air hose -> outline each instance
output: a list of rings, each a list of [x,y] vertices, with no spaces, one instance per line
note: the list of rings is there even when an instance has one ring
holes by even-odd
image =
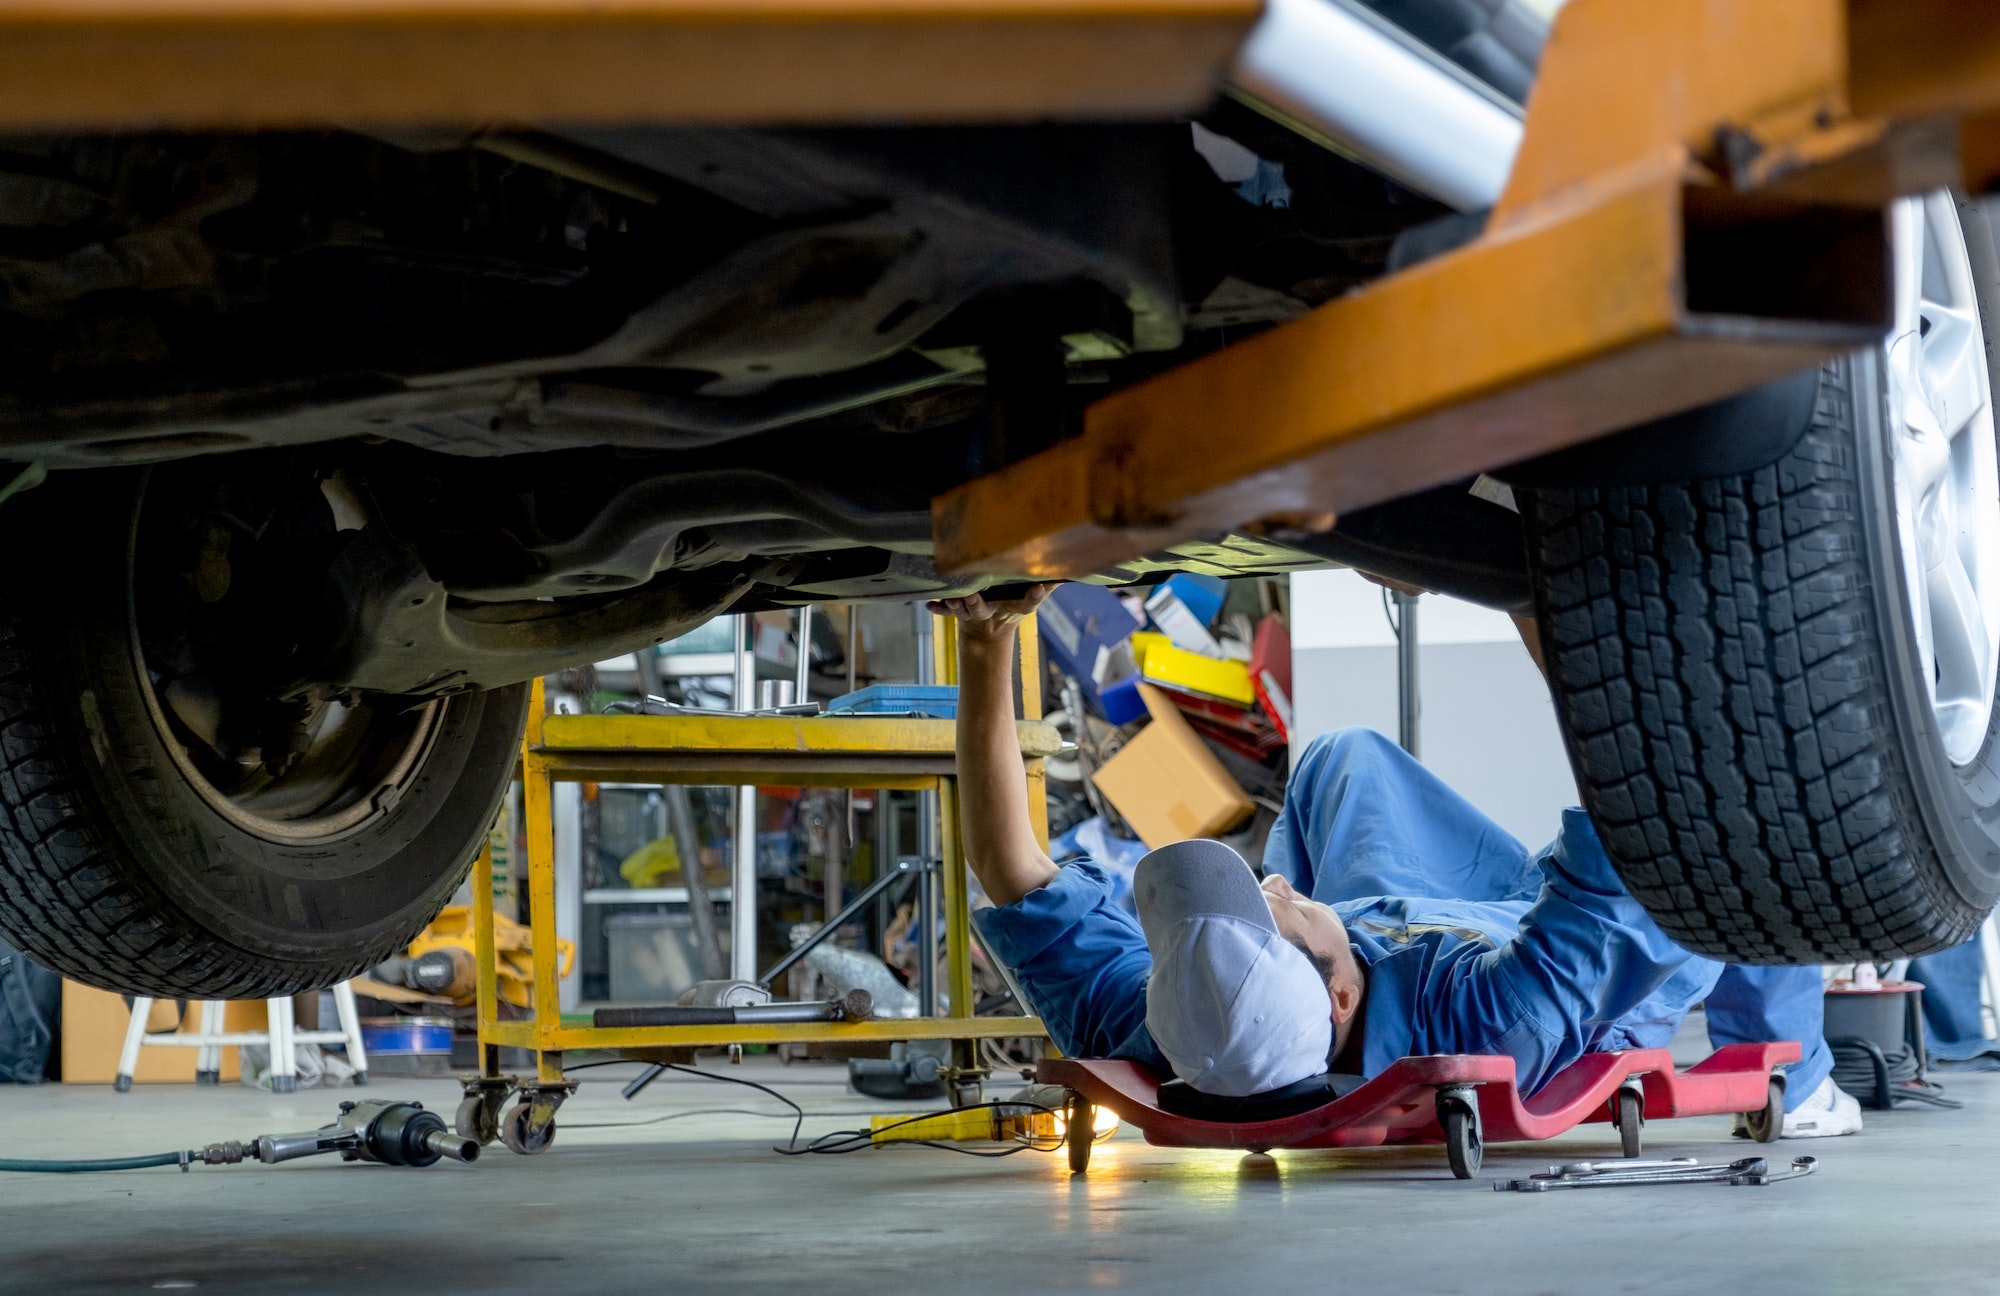
[[[190,1151],[120,1158],[68,1160],[50,1159],[0,1159],[0,1172],[61,1173],[76,1173],[125,1170],[178,1165],[185,1167],[190,1160],[201,1159],[201,1153]]]
[[[252,1161],[270,1165],[307,1156],[338,1153],[344,1160],[421,1167],[446,1158],[470,1164],[481,1154],[478,1141],[452,1133],[441,1117],[410,1101],[373,1100],[365,1102],[342,1102],[335,1122],[317,1129],[288,1134],[260,1135],[246,1142],[213,1143],[204,1148],[124,1158],[86,1159],[0,1159],[0,1172],[79,1173],[179,1166],[184,1173],[194,1164],[224,1165]]]

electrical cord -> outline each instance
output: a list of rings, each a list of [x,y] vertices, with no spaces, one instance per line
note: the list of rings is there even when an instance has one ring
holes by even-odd
[[[784,1155],[837,1155],[880,1146],[878,1136],[909,1125],[959,1112],[983,1109],[1004,1109],[1015,1114],[1030,1112],[1051,1115],[1061,1114],[1039,1104],[1023,1102],[990,1101],[942,1111],[918,1114],[873,1130],[853,1130],[835,1131],[818,1137],[804,1147],[773,1148]],[[1010,1156],[1023,1151],[1055,1152],[1065,1145],[1060,1138],[1043,1142],[1029,1135],[1008,1148],[989,1151],[961,1147],[951,1143],[920,1139],[894,1140],[900,1145],[928,1147],[986,1159]]]
[[[1058,1112],[1037,1103],[990,1101],[947,1110],[920,1113],[875,1130],[841,1130],[822,1135],[801,1147],[798,1142],[805,1113],[798,1104],[781,1093],[756,1081],[669,1063],[662,1068],[705,1079],[742,1085],[773,1097],[790,1109],[794,1116],[794,1128],[786,1145],[772,1150],[786,1156],[841,1154],[878,1146],[878,1136],[914,1123],[969,1110],[1005,1108],[1012,1113],[1030,1112],[1060,1116]],[[1061,1139],[1044,1143],[1030,1136],[1011,1147],[995,1151],[983,1151],[932,1140],[895,1140],[899,1144],[928,1147],[987,1159],[1012,1155],[1027,1150],[1054,1152],[1064,1146]],[[565,1072],[612,1064],[606,1061],[565,1068]],[[646,1087],[642,1084],[629,1088],[625,1095],[629,1101]],[[667,1119],[700,1113],[688,1112],[661,1118]],[[571,1128],[603,1128],[608,1126],[571,1126]],[[741,1113],[776,1116],[780,1113]],[[657,1123],[650,1121],[630,1124]]]
[[[660,1063],[661,1071],[654,1072],[626,1088],[624,1096],[628,1101],[634,1098],[663,1071],[673,1071],[705,1079],[742,1085],[756,1090],[772,1097],[789,1108],[794,1115],[794,1126],[787,1147],[796,1147],[805,1113],[797,1103],[774,1089],[753,1080],[706,1071],[674,1063]],[[610,1063],[593,1063],[565,1069],[583,1069],[588,1066],[606,1065]]]

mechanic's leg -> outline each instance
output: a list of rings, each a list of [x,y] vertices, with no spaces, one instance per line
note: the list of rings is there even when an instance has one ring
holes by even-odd
[[[1529,899],[1538,893],[1543,877],[1522,845],[1395,744],[1377,732],[1357,726],[1313,738],[1300,757],[1287,790],[1285,806],[1269,837],[1264,858],[1265,872],[1285,877],[1296,889],[1323,903],[1379,895],[1488,901]]]
[[[1803,1047],[1802,1061],[1786,1067],[1786,1110],[1796,1110],[1832,1072],[1833,1059],[1823,1034],[1823,982],[1820,967],[1755,967],[1728,964],[1705,1000],[1707,1027],[1712,1045],[1797,1040]]]
[[[2000,1045],[1986,1035],[1981,1004],[1982,955],[1979,937],[1951,949],[1912,960],[1907,978],[1923,985],[1922,998],[1927,1048],[1932,1061],[1963,1061],[1985,1053],[2000,1051]]]

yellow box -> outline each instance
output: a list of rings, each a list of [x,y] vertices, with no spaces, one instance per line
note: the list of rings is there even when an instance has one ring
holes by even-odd
[[[1176,647],[1163,633],[1141,631],[1131,635],[1132,652],[1143,678],[1155,684],[1218,698],[1248,707],[1254,703],[1255,696],[1246,665],[1239,661],[1214,659]]]

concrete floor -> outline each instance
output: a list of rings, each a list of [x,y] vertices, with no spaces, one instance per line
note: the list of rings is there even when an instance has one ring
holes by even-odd
[[[555,1149],[536,1159],[494,1150],[476,1165],[410,1170],[317,1161],[73,1176],[0,1175],[0,1292],[495,1292],[967,1293],[1110,1288],[1155,1292],[1702,1292],[1725,1289],[1823,1293],[1990,1289],[1995,1283],[1990,1159],[2000,1153],[2000,1076],[1950,1078],[1966,1110],[1871,1113],[1862,1136],[1773,1148],[1823,1158],[1816,1178],[1759,1188],[1690,1186],[1529,1195],[1492,1192],[1490,1179],[1536,1172],[1553,1160],[1617,1155],[1605,1125],[1546,1144],[1488,1149],[1482,1181],[1452,1181],[1439,1148],[1282,1154],[1273,1159],[1151,1148],[1126,1131],[1098,1149],[1088,1177],[1070,1178],[1060,1157],[1029,1152],[989,1162],[917,1148],[795,1159],[773,1154],[792,1122],[743,1112],[779,1112],[776,1103],[741,1088],[672,1076],[629,1105],[617,1095],[626,1067],[583,1071]],[[346,1091],[276,1096],[238,1088],[158,1087],[119,1096],[104,1088],[0,1088],[6,1155],[119,1156],[323,1124]],[[896,1106],[846,1093],[840,1069],[752,1060],[733,1072],[775,1084],[808,1108],[807,1135],[842,1128]],[[1726,1159],[1748,1153],[1719,1117],[1650,1126],[1649,1152]],[[449,1113],[455,1085],[378,1078],[366,1096],[408,1096]]]

